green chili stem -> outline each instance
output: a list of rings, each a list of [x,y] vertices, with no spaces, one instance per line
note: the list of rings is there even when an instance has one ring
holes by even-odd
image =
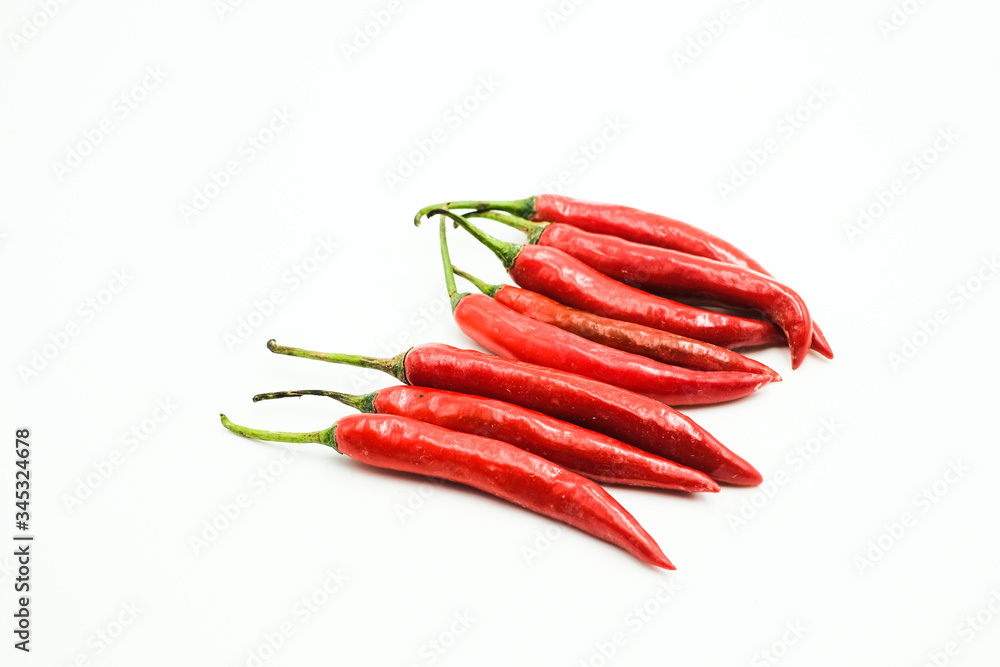
[[[253,402],[290,397],[299,397],[309,395],[321,396],[331,398],[364,413],[375,413],[374,402],[377,392],[361,395],[356,395],[324,390],[292,390],[290,391],[271,392],[258,394],[253,397]]]
[[[542,233],[550,223],[537,223],[511,214],[492,211],[473,211],[465,214],[465,217],[469,218],[476,217],[494,220],[525,233],[528,238],[528,242],[536,245]]]
[[[303,358],[347,365],[381,371],[393,376],[402,382],[406,383],[404,363],[408,351],[390,358],[379,358],[348,354],[319,352],[278,345],[272,338],[267,344],[268,349],[274,353]]]
[[[419,226],[423,217],[430,217],[430,212],[437,209],[470,209],[478,211],[495,210],[504,211],[518,215],[523,218],[531,219],[535,212],[535,196],[520,200],[502,201],[480,200],[457,201],[447,202],[426,207],[420,210],[414,218],[414,225]]]
[[[457,267],[452,267],[455,274],[463,278],[471,283],[483,293],[492,298],[495,297],[496,293],[505,285],[489,284]]]
[[[429,216],[441,214],[450,218],[465,229],[494,253],[500,259],[507,270],[512,267],[523,246],[503,241],[491,236],[472,224],[462,216],[444,209],[434,209],[428,213]]]
[[[294,443],[315,443],[327,445],[336,450],[335,434],[336,424],[326,429],[312,432],[294,432],[272,431],[250,428],[234,424],[224,414],[220,414],[220,418],[224,427],[236,434],[246,438],[277,442]]]
[[[442,260],[444,268],[446,285],[453,312],[457,307],[462,298],[469,295],[466,293],[458,293],[456,285],[454,271],[447,242],[447,228],[445,216],[441,216],[440,225],[440,247]]]

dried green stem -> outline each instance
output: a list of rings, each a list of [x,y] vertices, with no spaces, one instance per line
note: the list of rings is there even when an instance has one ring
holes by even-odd
[[[323,390],[292,390],[288,391],[271,392],[258,394],[253,397],[253,402],[291,397],[298,397],[312,395],[331,398],[364,413],[375,413],[374,402],[378,392],[372,392],[368,394],[359,395]]]

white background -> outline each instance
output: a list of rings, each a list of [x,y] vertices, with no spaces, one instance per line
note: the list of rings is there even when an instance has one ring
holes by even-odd
[[[998,131],[997,3],[838,2],[563,2],[473,3],[401,0],[389,23],[355,53],[344,50],[386,2],[242,2],[230,10],[216,2],[49,2],[14,0],[3,4],[0,67],[0,305],[4,314],[0,540],[13,536],[13,430],[30,426],[33,476],[32,653],[13,650],[13,546],[0,548],[1,662],[16,665],[254,664],[254,652],[268,665],[694,665],[995,664],[1000,641],[1000,550],[995,483],[998,307],[996,198]],[[394,382],[386,376],[268,354],[266,339],[317,349],[382,355],[429,340],[471,347],[446,312],[434,227],[409,224],[417,207],[452,198],[517,198],[544,191],[563,172],[566,194],[651,209],[702,226],[742,247],[805,297],[837,352],[832,363],[813,355],[794,373],[782,348],[752,353],[786,378],[745,401],[686,412],[761,470],[771,487],[692,497],[612,488],[680,568],[657,572],[610,545],[476,492],[368,469],[317,445],[283,449],[234,437],[217,424],[220,410],[242,424],[286,430],[320,429],[350,410],[320,399],[251,404],[255,392],[297,388],[369,390]],[[498,261],[457,232],[452,247],[457,263],[494,282],[504,279]],[[278,130],[257,153],[246,142],[273,123]],[[240,169],[221,189],[211,179],[231,161]],[[292,632],[273,653],[266,642],[283,625]],[[412,160],[421,163],[390,186],[386,176]],[[332,594],[322,591],[330,571],[347,580]],[[306,616],[296,604],[308,596],[324,601]],[[242,493],[250,500],[235,519],[224,518]],[[859,206],[876,214],[866,228],[856,227]],[[807,462],[794,452],[809,445],[818,450]]]

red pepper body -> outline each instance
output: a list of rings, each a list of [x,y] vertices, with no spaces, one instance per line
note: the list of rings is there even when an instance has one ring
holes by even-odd
[[[611,319],[566,306],[535,292],[510,285],[502,285],[493,296],[498,302],[533,319],[556,326],[598,343],[658,360],[664,363],[702,371],[737,371],[770,375],[773,381],[780,381],[780,375],[765,365],[728,349],[639,324]]]
[[[716,236],[689,224],[664,216],[629,207],[578,200],[562,196],[544,194],[534,198],[531,220],[567,223],[595,233],[615,235],[634,242],[668,248],[733,264],[770,276],[763,266],[737,247]],[[819,328],[814,325],[812,346],[825,357],[832,358],[832,350]]]
[[[617,236],[588,232],[564,223],[549,223],[542,232],[537,243],[560,249],[606,275],[649,292],[701,297],[724,305],[755,309],[763,313],[782,329],[788,341],[792,356],[792,367],[797,368],[807,356],[813,336],[811,319],[805,303],[794,291],[764,275],[738,266],[674,250],[628,241]]]
[[[684,252],[742,266],[761,273],[766,273],[763,267],[738,248],[722,239],[692,225],[664,216],[629,207],[578,200],[562,196],[545,194],[535,197],[533,220],[567,223],[592,232],[613,235],[639,243],[674,249]]]
[[[691,405],[715,403],[736,399],[752,393],[770,381],[770,376],[728,371],[718,372],[703,372],[667,365],[648,358],[603,345],[523,315],[482,294],[469,294],[461,298],[454,311],[454,317],[462,331],[489,350],[502,356],[562,370],[598,380],[639,393],[671,405]]]
[[[536,512],[564,522],[621,547],[647,563],[669,569],[675,569],[655,542],[630,514],[596,483],[535,455],[506,443],[480,436],[457,432],[415,420],[391,415],[360,414],[347,416],[339,420],[333,432],[334,446],[341,453],[364,463],[383,468],[435,477],[470,486]]]
[[[758,485],[762,480],[760,473],[689,418],[660,402],[609,384],[567,372],[469,350],[464,350],[441,344],[424,344],[411,349],[403,360],[403,372],[408,383],[493,398],[529,408],[601,433],[680,464],[703,472],[717,481],[741,485]]]
[[[644,292],[607,276],[558,249],[539,245],[527,245],[522,248],[508,272],[518,285],[554,299],[565,305],[599,315],[645,325],[728,348],[786,343],[782,331],[769,322],[739,317],[696,308]]]
[[[604,435],[523,407],[497,400],[432,388],[397,385],[377,391],[373,405],[376,412],[407,417],[452,430],[501,440],[537,455],[571,471],[600,482],[698,492],[719,490],[718,484],[702,473],[648,453]]]

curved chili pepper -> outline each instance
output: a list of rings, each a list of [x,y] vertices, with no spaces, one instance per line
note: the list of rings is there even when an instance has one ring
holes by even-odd
[[[443,218],[440,224],[440,241],[446,281],[455,320],[464,333],[487,349],[499,355],[566,371],[609,383],[661,401],[669,405],[690,405],[722,402],[749,395],[770,381],[771,376],[729,371],[711,372],[695,371],[665,364],[645,357],[594,342],[554,326],[525,316],[482,294],[457,293],[446,238],[446,226]]]
[[[510,285],[491,285],[454,266],[454,273],[474,284],[482,293],[495,299],[501,304],[533,319],[556,326],[598,343],[657,360],[667,364],[703,371],[739,371],[772,376],[772,382],[781,381],[781,376],[770,367],[728,349],[643,325],[611,319],[566,306],[535,292]]]
[[[432,213],[451,216],[502,261],[509,274],[520,287],[540,293],[565,305],[606,317],[637,323],[729,348],[785,343],[785,336],[772,323],[704,310],[653,295],[610,278],[559,249],[537,245],[519,245],[502,241],[487,234],[460,216],[441,208]]]
[[[310,433],[294,433],[258,430],[235,425],[224,415],[220,415],[223,425],[231,431],[244,437],[270,441],[323,444],[346,456],[376,467],[429,476],[467,485],[575,527],[620,547],[647,563],[667,569],[675,569],[654,540],[624,508],[596,483],[507,443],[479,436],[456,432],[408,418],[391,415],[360,414],[343,417],[327,429]]]
[[[612,278],[656,294],[702,297],[723,305],[747,308],[759,311],[783,330],[791,351],[793,369],[801,365],[810,349],[813,325],[806,305],[797,293],[767,276],[738,266],[670,249],[628,241],[617,236],[589,232],[565,223],[536,223],[508,214],[492,212],[474,212],[470,216],[489,218],[518,229],[528,235],[528,242],[558,248]]]
[[[478,211],[495,210],[507,212],[529,220],[568,223],[592,232],[614,235],[635,242],[672,249],[740,266],[770,276],[763,266],[737,247],[716,236],[689,224],[667,217],[624,206],[584,201],[558,195],[543,194],[520,200],[506,201],[458,201],[426,207],[416,214],[415,222],[432,210],[442,208],[472,209]],[[833,358],[833,353],[824,335],[814,322],[812,348],[827,358]]]
[[[357,355],[317,352],[278,345],[272,338],[267,345],[273,353],[379,370],[389,374],[404,383],[482,396],[513,403],[604,434],[648,452],[705,473],[717,481],[740,485],[758,485],[763,481],[759,472],[688,417],[660,402],[621,388],[564,371],[437,343],[419,345],[393,358],[375,358]]]
[[[431,388],[396,385],[363,395],[353,395],[321,390],[307,390],[263,393],[253,397],[253,401],[308,395],[329,397],[365,413],[389,414],[413,419],[452,430],[501,440],[546,459],[573,472],[599,482],[694,492],[719,492],[718,484],[702,473],[651,454],[606,436],[532,410],[497,400]]]

